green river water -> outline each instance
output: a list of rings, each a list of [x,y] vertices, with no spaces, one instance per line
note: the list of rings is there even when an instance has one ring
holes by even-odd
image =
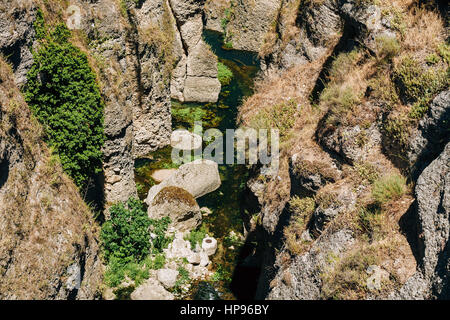
[[[242,195],[247,179],[247,171],[244,165],[219,165],[219,170],[222,182],[221,188],[198,199],[199,207],[207,207],[212,210],[212,214],[203,218],[202,227],[218,240],[218,249],[212,260],[212,270],[216,272],[211,282],[223,299],[236,299],[236,293],[229,287],[243,241],[238,241],[239,237],[243,238],[243,224],[241,206]],[[225,135],[225,129],[232,129],[236,127],[236,120],[238,109],[244,98],[252,94],[253,81],[259,69],[259,62],[255,54],[241,51],[224,49],[222,45],[222,38],[219,34],[207,31],[203,34],[205,41],[209,44],[221,63],[227,66],[233,73],[233,78],[229,84],[222,87],[218,102],[205,104],[193,103],[181,103],[177,101],[172,101],[173,129],[183,128],[192,129],[193,121],[201,119],[204,131],[209,128],[217,128]],[[151,176],[155,170],[166,168],[177,168],[171,161],[171,147],[169,146],[151,154],[145,159],[140,159],[136,161],[135,171],[139,197],[144,200],[149,189],[154,183]],[[230,237],[230,231],[237,233],[238,237]]]

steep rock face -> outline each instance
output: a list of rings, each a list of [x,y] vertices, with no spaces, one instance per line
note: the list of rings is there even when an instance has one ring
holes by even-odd
[[[450,242],[450,143],[448,143],[443,151],[438,158],[433,161],[422,173],[418,179],[415,191],[417,199],[417,203],[419,230],[419,239],[422,244],[421,262],[415,275],[410,278],[395,297],[403,299],[427,299],[431,298],[450,299]]]
[[[263,240],[259,243],[270,243],[264,248],[258,247],[261,258],[254,254],[250,258],[257,259],[262,266],[256,297],[260,299],[385,299],[396,294],[415,271],[417,262],[416,249],[406,234],[414,231],[405,228],[406,221],[414,220],[413,196],[407,191],[393,201],[387,201],[382,205],[375,203],[374,186],[381,176],[399,177],[399,170],[383,150],[382,142],[386,135],[381,126],[384,100],[372,97],[365,82],[375,77],[370,73],[366,56],[380,58],[376,41],[381,37],[394,43],[401,42],[400,37],[394,30],[391,8],[353,1],[309,1],[296,8],[297,1],[283,1],[275,31],[269,31],[260,54],[263,58],[263,67],[267,68],[266,78],[254,97],[249,98],[241,110],[241,117],[258,113],[257,107],[270,109],[272,104],[281,103],[274,96],[288,97],[304,107],[292,130],[295,137],[289,140],[284,161],[290,167],[286,178],[286,166],[281,166],[277,178],[258,178],[259,170],[250,180],[248,186],[255,199],[252,209],[261,221],[255,228],[252,224],[249,233],[261,232]],[[447,142],[444,110],[447,106],[445,92],[436,98],[418,130],[426,145],[429,136],[433,145]],[[343,101],[327,103],[334,98],[320,95],[327,89],[344,92],[347,84],[360,99],[350,107],[346,106],[338,111]],[[320,64],[314,74],[302,78],[293,85],[283,80],[306,72],[301,66],[311,67]],[[433,273],[439,274],[441,291],[448,287],[444,279],[448,273],[447,257]],[[384,235],[366,224],[365,218],[378,220]],[[348,244],[333,252],[334,246],[340,246],[343,233],[350,235]],[[350,63],[340,62],[338,56],[355,59]],[[417,280],[410,289],[411,293],[423,283]],[[319,108],[308,109],[311,97]],[[273,79],[292,87],[290,90],[280,86]],[[314,78],[314,89],[310,90],[309,83]],[[352,118],[344,110],[353,109]],[[444,249],[448,234],[441,241]],[[441,223],[442,228],[448,230],[448,226]],[[358,290],[347,289],[354,285]],[[356,69],[362,74],[353,74]]]
[[[203,28],[202,13],[204,1],[188,1],[170,0],[170,6],[171,6],[178,30],[177,40],[179,44],[177,46],[177,53],[181,58],[172,74],[171,87],[171,97],[183,102],[217,102],[221,87],[220,83],[218,79],[217,62],[217,58],[202,38]]]
[[[119,10],[115,4],[108,1],[100,1],[96,3],[86,3],[81,1],[75,4],[81,8],[81,28],[91,39],[104,39],[91,42],[90,51],[97,61],[99,65],[101,80],[103,84],[101,88],[105,103],[104,127],[107,138],[103,149],[104,155],[105,203],[112,203],[118,201],[126,201],[129,197],[137,195],[134,180],[134,171],[133,148],[134,135],[133,120],[133,108],[138,105],[137,96],[136,70],[135,68],[136,60],[131,48],[127,43],[127,29]],[[102,19],[95,18],[100,15]]]
[[[90,39],[90,51],[100,69],[103,92],[106,104],[105,113],[105,129],[108,139],[104,146],[105,158],[104,168],[105,176],[105,199],[107,203],[126,200],[131,196],[137,196],[134,180],[134,159],[169,144],[171,131],[171,120],[168,78],[170,73],[171,56],[160,54],[175,44],[173,20],[167,2],[162,1],[144,1],[139,8],[127,2],[127,6],[121,10],[117,4],[109,1],[100,1],[96,3],[79,2],[78,4],[82,9],[82,28]]]
[[[396,37],[390,29],[389,23],[382,16],[380,7],[349,0],[328,0],[317,2],[313,1],[306,3],[289,0],[283,0],[279,12],[277,27],[269,31],[265,36],[264,44],[259,54],[264,58],[264,68],[279,68],[286,69],[297,64],[303,64],[307,62],[316,60],[328,53],[329,49],[334,47],[339,39],[343,40],[352,39],[357,41],[371,50],[375,50],[377,36]],[[343,50],[348,45],[354,42],[347,43],[340,41],[338,49]]]
[[[264,67],[269,69],[272,68],[280,68],[285,69],[298,64],[303,64],[318,59],[327,53],[329,49],[335,45],[344,24],[342,17],[339,12],[339,1],[333,0],[328,0],[317,3],[314,2],[305,4],[290,0],[284,0],[281,5],[278,28],[265,35],[265,45],[260,53],[264,59]]]
[[[438,153],[442,150],[445,143],[450,140],[450,130],[449,126],[450,120],[450,91],[448,90],[437,95],[431,104],[425,117],[420,122],[418,127],[411,136],[409,146],[408,159],[412,168],[413,176],[415,176],[421,172],[430,161],[432,159],[436,157]]]
[[[58,160],[51,154],[43,143],[43,135],[41,127],[31,116],[29,109],[12,80],[13,76],[6,64],[0,60],[0,210],[0,299],[95,299],[98,295],[101,282],[101,263],[98,256],[98,241],[96,228],[92,220],[92,214],[81,198],[75,185],[63,172]]]
[[[26,74],[33,62],[33,57],[30,49],[33,43],[35,32],[33,27],[33,23],[36,13],[36,6],[35,2],[31,0],[7,1],[2,0],[0,3],[0,53],[9,59],[13,66],[16,82],[22,85],[26,80]]]
[[[123,1],[124,6],[120,7],[118,2],[105,0],[95,2],[75,1],[70,4],[79,8],[79,24],[72,25],[72,29],[79,30],[87,36],[80,44],[90,57],[90,62],[98,72],[105,105],[105,120],[104,125],[107,138],[103,149],[104,155],[104,173],[105,201],[107,205],[117,201],[124,201],[137,194],[134,179],[134,159],[145,155],[169,144],[171,131],[170,94],[170,72],[177,57],[170,54],[177,45],[175,21],[173,17],[167,0],[154,0],[142,1],[138,7],[133,1]],[[0,49],[13,65],[16,82],[23,83],[26,79],[26,74],[33,61],[30,49],[33,45],[35,38],[33,26],[39,2],[32,1],[16,2],[2,1],[1,5],[6,9],[1,11],[2,17],[0,27],[1,38]],[[50,16],[60,15],[54,19],[64,21],[72,14],[60,3],[41,3]]]
[[[296,256],[289,266],[283,267],[281,262],[282,256],[278,257],[277,265],[281,266],[271,284],[273,287],[266,299],[277,300],[303,300],[320,299],[321,295],[321,273],[327,268],[332,267],[333,261],[330,257],[338,257],[354,243],[352,231],[343,229],[335,233],[320,238],[320,240],[316,241],[310,250],[305,254]]]

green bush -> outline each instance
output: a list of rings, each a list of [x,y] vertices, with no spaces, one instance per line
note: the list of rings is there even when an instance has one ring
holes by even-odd
[[[165,217],[161,219],[150,219],[150,223],[151,227],[150,228],[151,232],[155,234],[156,236],[152,241],[151,249],[153,254],[161,254],[166,247],[173,241],[172,237],[166,237],[166,232],[171,221],[169,217]]]
[[[36,117],[44,127],[49,145],[54,148],[60,157],[63,168],[73,179],[78,186],[82,188],[86,187],[90,178],[102,171],[102,154],[101,149],[105,139],[103,128],[103,114],[104,104],[96,81],[96,77],[89,65],[87,57],[83,52],[69,42],[70,32],[62,23],[50,31],[45,28],[41,12],[35,24],[37,36],[40,40],[40,47],[33,53],[34,62],[27,76],[27,83],[24,89],[25,99]]]
[[[112,287],[118,286],[126,277],[135,282],[136,286],[149,277],[149,269],[161,269],[165,263],[165,257],[162,250],[173,240],[165,236],[167,228],[170,223],[170,218],[165,218],[158,220],[148,218],[147,213],[142,202],[132,198],[127,201],[126,206],[122,203],[115,204],[109,209],[110,215],[110,219],[103,224],[100,235],[104,256],[107,263],[107,268],[105,274],[105,283]],[[155,233],[155,237],[151,240],[150,233]]]
[[[229,85],[231,81],[233,78],[233,74],[231,70],[224,64],[220,62],[219,61],[217,65],[218,69],[218,78],[222,86],[224,86]]]
[[[103,224],[101,232],[101,239],[103,243],[105,257],[108,262],[114,257],[124,261],[139,261],[148,255],[152,244],[150,241],[150,228],[152,221],[148,217],[142,202],[132,198],[128,200],[126,207],[123,203],[115,204],[109,209],[110,215],[110,219]]]
[[[406,185],[406,179],[400,175],[395,174],[391,175],[387,175],[381,178],[374,182],[372,191],[372,195],[377,204],[385,204],[390,201],[400,198],[407,190]]]

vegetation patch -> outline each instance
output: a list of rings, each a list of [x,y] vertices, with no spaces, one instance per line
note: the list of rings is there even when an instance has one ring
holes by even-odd
[[[372,191],[372,195],[377,204],[383,205],[393,200],[397,200],[406,193],[407,189],[406,182],[406,178],[397,174],[393,174],[384,176],[374,182]]]
[[[103,249],[103,254],[107,264],[107,269],[105,275],[105,280],[106,284],[112,287],[118,286],[126,279],[134,281],[137,286],[145,279],[149,278],[149,270],[163,268],[165,261],[163,250],[173,240],[165,236],[170,221],[169,217],[158,220],[148,218],[147,213],[142,202],[132,198],[127,201],[126,205],[123,203],[114,204],[109,210],[110,214],[110,219],[103,224],[100,235]],[[150,237],[150,233],[154,233],[154,237]]]
[[[257,129],[279,129],[280,138],[282,142],[288,140],[290,131],[294,127],[296,120],[296,116],[299,110],[297,104],[294,100],[289,100],[288,102],[275,105],[271,107],[261,110],[254,116],[250,122],[250,127]]]
[[[71,34],[64,24],[59,24],[52,30],[48,30],[44,22],[42,13],[39,9],[35,25],[35,29],[40,43],[38,49],[33,52],[34,62],[27,76],[27,83],[24,89],[24,96],[35,116],[44,127],[47,143],[58,153],[64,171],[68,173],[79,187],[86,188],[90,180],[101,171],[103,155],[101,151],[105,138],[103,127],[103,114],[104,104],[96,80],[96,76],[89,66],[87,56],[79,49],[70,43],[69,39]]]
[[[204,225],[197,230],[194,230],[192,231],[184,237],[184,240],[186,240],[190,241],[191,245],[191,249],[194,250],[198,244],[201,247],[203,239],[206,237],[207,231]]]
[[[349,299],[353,300],[358,299],[364,299],[367,292],[367,280],[369,276],[366,271],[369,266],[378,264],[378,262],[376,251],[373,247],[368,247],[361,250],[358,250],[347,255],[342,258],[338,258],[330,254],[330,267],[321,274],[322,283],[321,294],[324,299],[334,299],[338,300],[345,299]]]
[[[424,68],[417,60],[410,56],[404,56],[396,66],[394,70],[393,79],[399,91],[401,99],[406,103],[413,103],[425,98],[429,98],[440,91],[444,89],[448,86],[448,78],[447,71],[443,68]]]
[[[224,64],[220,62],[219,61],[217,65],[218,69],[218,78],[222,86],[226,86],[230,84],[233,78],[233,74],[231,70]]]
[[[313,213],[316,206],[316,202],[313,198],[307,197],[302,198],[295,196],[290,199],[289,204],[289,209],[291,213],[289,224],[284,230],[284,235],[287,248],[291,254],[296,255],[300,254],[304,252],[309,248],[310,242],[302,239],[303,232],[305,232],[307,223]]]

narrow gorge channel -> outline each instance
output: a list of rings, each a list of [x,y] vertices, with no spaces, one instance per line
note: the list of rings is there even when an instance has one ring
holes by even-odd
[[[236,266],[241,262],[245,245],[243,214],[243,193],[245,189],[248,176],[248,169],[243,165],[225,165],[218,165],[222,184],[219,189],[198,199],[199,206],[208,208],[213,212],[209,215],[204,217],[200,228],[218,240],[218,249],[212,260],[212,270],[215,272],[210,282],[218,292],[221,299],[248,298],[246,283],[234,280],[236,276]],[[173,130],[181,128],[192,130],[194,121],[202,121],[203,130],[214,128],[218,129],[225,135],[226,129],[235,129],[237,125],[237,119],[238,109],[244,98],[250,96],[253,92],[253,82],[259,70],[259,59],[255,53],[224,48],[222,35],[212,31],[204,31],[203,38],[218,58],[218,62],[226,66],[234,74],[228,85],[223,85],[217,103],[182,103],[172,99],[172,124]],[[150,188],[156,183],[152,177],[155,170],[176,168],[171,159],[172,148],[168,146],[150,154],[146,157],[136,161],[135,168],[135,174],[139,197],[144,201]],[[191,298],[195,298],[196,287],[195,282],[192,287]]]

